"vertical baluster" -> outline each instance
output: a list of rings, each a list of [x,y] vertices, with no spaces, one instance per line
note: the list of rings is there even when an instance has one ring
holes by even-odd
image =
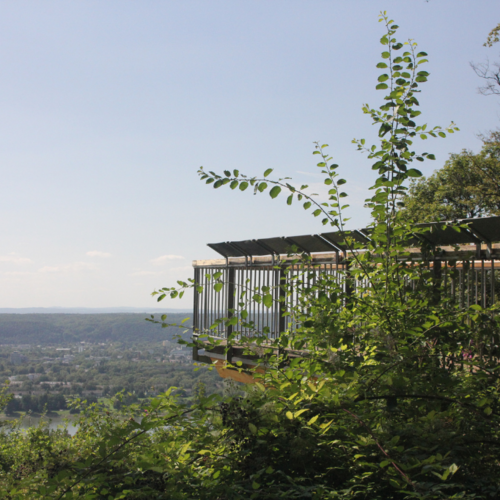
[[[490,276],[491,282],[490,286],[491,290],[491,296],[490,305],[493,306],[495,302],[495,271],[494,273],[495,268],[495,264],[493,256],[491,256],[491,278]]]
[[[464,292],[465,294],[464,285],[464,263],[462,260],[462,267],[459,271],[459,286],[460,292],[459,290],[460,296],[460,307],[463,308],[464,306]]]
[[[481,281],[482,287],[482,307],[485,308],[487,307],[487,299],[486,294],[487,286],[486,273],[484,263],[484,259],[482,259],[481,262],[482,282]]]

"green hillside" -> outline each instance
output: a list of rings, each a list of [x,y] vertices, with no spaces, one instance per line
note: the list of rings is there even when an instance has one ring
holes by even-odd
[[[114,314],[0,314],[0,344],[61,344],[79,342],[96,342],[117,341],[134,343],[139,342],[153,342],[171,339],[183,331],[174,327],[165,328],[145,320],[151,316],[146,314],[116,313]],[[168,314],[168,321],[175,324],[190,315],[178,313]],[[185,325],[191,326],[190,319]]]

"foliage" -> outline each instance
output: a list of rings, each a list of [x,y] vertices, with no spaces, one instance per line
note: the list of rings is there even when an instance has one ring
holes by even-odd
[[[451,220],[500,214],[500,145],[498,133],[492,133],[489,138],[484,138],[484,144],[481,152],[477,155],[465,150],[458,154],[452,154],[443,167],[428,178],[420,178],[411,184],[408,194],[403,200],[405,217],[415,222],[420,222],[444,220]]]
[[[25,394],[20,399],[12,397],[5,407],[5,413],[10,414],[22,411],[26,412],[30,411],[40,413],[47,411],[51,412],[52,411],[63,410],[67,408],[66,398],[61,394],[49,394],[35,395]]]
[[[397,26],[383,14],[380,19],[386,24],[378,88],[386,94],[380,108],[362,107],[379,129],[380,145],[368,147],[365,140],[355,141],[359,149],[367,153],[378,176],[368,203],[373,217],[369,244],[362,248],[344,227],[344,183],[323,146],[317,145],[318,165],[330,189],[328,201],[321,201],[290,184],[287,179],[272,180],[268,169],[262,178],[248,178],[236,171],[222,174],[200,172],[201,177],[212,186],[268,191],[273,199],[286,189],[288,204],[299,201],[325,224],[344,232],[346,266],[339,276],[321,273],[312,280],[310,257],[297,254],[278,264],[288,272],[290,263],[300,265],[302,270],[281,283],[280,301],[297,290],[298,302],[286,311],[294,327],[271,341],[248,320],[248,303],[254,300],[270,308],[276,299],[269,286],[242,292],[230,317],[217,319],[218,324],[254,329],[248,349],[255,343],[268,368],[259,382],[239,395],[204,397],[200,386],[195,406],[188,408],[177,402],[172,390],[153,400],[140,419],[135,406],[117,414],[92,406],[86,410],[75,438],[49,434],[42,428],[3,435],[0,448],[1,486],[4,498],[251,499],[301,498],[322,499],[498,498],[500,494],[499,435],[498,321],[493,313],[478,306],[463,309],[446,295],[442,280],[423,262],[409,265],[408,242],[418,230],[406,221],[398,207],[410,179],[421,175],[410,163],[434,157],[412,151],[414,139],[456,131],[454,124],[446,129],[417,125],[419,85],[427,80],[428,73],[419,68],[427,59],[411,40],[406,45],[395,40]],[[168,295],[176,297],[188,287],[204,288],[191,280],[156,292],[160,301]],[[220,293],[226,284],[219,275],[211,285]]]
[[[499,41],[500,29],[500,22],[497,26],[492,29],[488,35],[487,40],[484,44],[484,46],[491,47],[492,47],[493,44],[498,42]]]

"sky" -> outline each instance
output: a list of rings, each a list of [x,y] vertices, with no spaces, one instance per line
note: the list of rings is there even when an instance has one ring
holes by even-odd
[[[370,222],[363,204],[374,176],[370,162],[350,143],[354,137],[376,142],[376,130],[361,109],[363,103],[380,106],[384,93],[375,89],[384,27],[377,19],[382,9],[400,26],[397,37],[403,41],[412,37],[429,56],[429,79],[419,96],[423,121],[432,125],[458,124],[460,132],[443,139],[433,139],[415,148],[436,154],[436,161],[419,165],[426,176],[444,164],[449,154],[466,148],[476,152],[482,147],[477,135],[499,127],[500,99],[478,95],[479,80],[468,63],[500,60],[500,46],[482,47],[490,30],[500,21],[500,3],[496,0],[385,0],[143,0],[15,0],[0,0],[0,281],[0,308],[53,307],[156,307],[150,292],[192,276],[192,260],[218,258],[206,243],[322,232],[321,223],[298,205],[287,206],[284,199],[225,189],[214,190],[198,180],[198,167],[219,172],[233,168],[254,177],[273,167],[275,177],[291,176],[296,184],[308,183],[321,196],[325,191],[313,154],[314,140],[329,144],[329,151],[347,181],[352,229]],[[161,302],[163,308],[191,308],[190,294],[182,301]]]

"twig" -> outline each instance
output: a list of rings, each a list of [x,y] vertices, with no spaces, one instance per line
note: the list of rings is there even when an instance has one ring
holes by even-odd
[[[374,440],[377,446],[386,457],[390,461],[392,465],[406,481],[409,484],[415,489],[417,489],[415,485],[411,480],[396,464],[388,454],[383,448],[378,441],[369,426],[361,420],[358,416],[346,409],[341,409],[345,412],[352,416],[366,428]]]

